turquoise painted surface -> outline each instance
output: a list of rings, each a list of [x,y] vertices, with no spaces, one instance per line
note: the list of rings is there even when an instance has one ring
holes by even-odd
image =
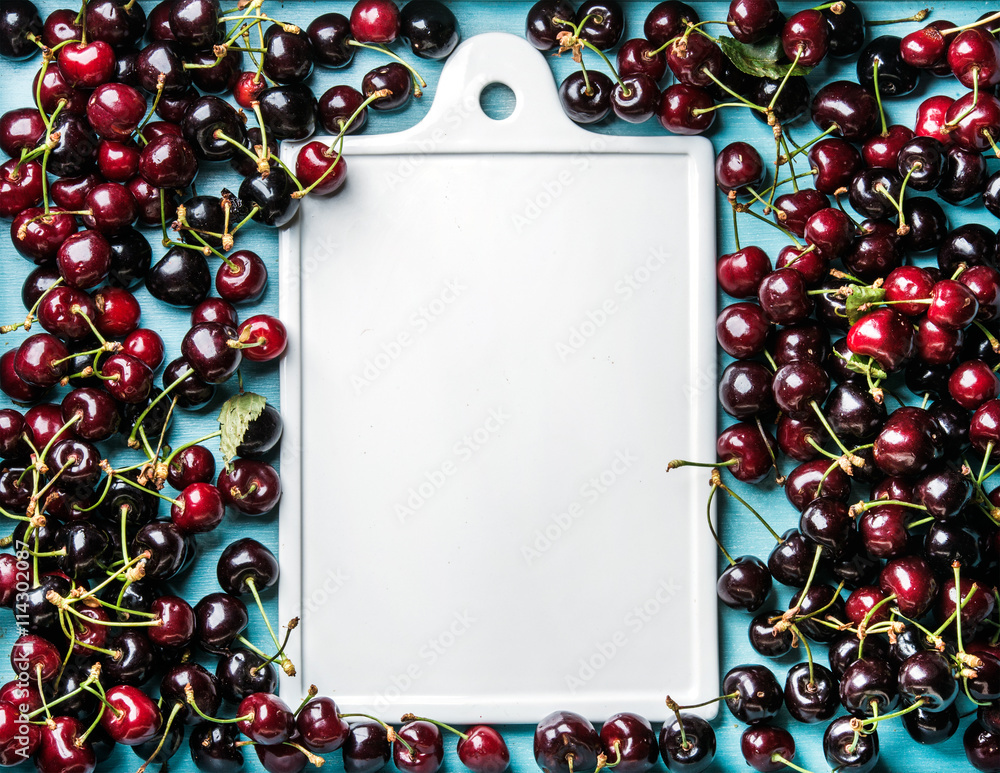
[[[175,584],[178,592],[193,601],[217,589],[213,567],[222,548],[236,537],[250,535],[272,546],[277,543],[277,514],[255,519],[230,515],[219,531],[199,537],[199,568]],[[960,735],[937,747],[925,748],[913,744],[898,721],[881,728],[882,760],[877,770],[888,772],[971,770],[962,753]],[[460,21],[464,38],[485,31],[503,30],[521,34],[528,2],[475,3],[458,0],[451,3]],[[747,514],[720,503],[721,536],[732,551],[767,556],[772,544],[767,533]],[[0,323],[21,319],[20,285],[32,267],[18,256],[6,237],[0,239]],[[744,109],[723,110],[708,134],[717,148],[737,139],[758,143],[762,149],[771,148],[770,131]],[[417,61],[429,84],[424,96],[394,114],[371,113],[366,132],[394,132],[412,125],[424,115],[433,97],[440,64]],[[277,313],[277,233],[255,225],[241,235],[238,246],[259,252],[273,274],[267,296],[253,310],[241,309],[241,317],[258,312]],[[187,324],[187,313],[148,299],[144,290],[137,293],[143,304],[143,325],[158,330],[167,344],[168,360],[176,356]],[[756,658],[745,637],[749,616],[724,609],[720,612],[723,671]],[[39,59],[18,63],[0,62],[0,112],[29,104],[28,90]],[[797,516],[780,491],[768,486],[753,489],[743,486],[738,490],[760,509],[779,532],[796,524]],[[742,728],[724,709],[714,723],[719,739],[719,753],[711,771],[746,770],[738,748]],[[348,69],[341,71],[318,70],[309,81],[317,95],[334,84],[345,83],[359,88],[363,73],[384,61],[374,52],[361,51]],[[814,771],[828,770],[821,751],[822,727],[802,727],[783,714],[778,721],[789,727],[799,747],[796,762]],[[930,92],[944,92],[956,97],[963,91],[957,83],[926,77],[912,96],[886,104],[890,122],[912,123],[915,105]],[[349,15],[351,2],[268,2],[270,15],[305,26],[319,11],[336,10]],[[179,417],[173,438],[196,438],[215,428],[214,418],[225,395],[223,390],[208,408]],[[532,727],[504,727],[512,751],[514,771],[536,770],[531,751]],[[277,367],[248,365],[244,369],[248,387],[278,403]],[[741,243],[758,243],[773,257],[785,242],[778,232],[747,220],[741,221]],[[960,23],[975,19],[990,7],[984,2],[938,2],[931,18],[947,18]],[[222,185],[234,188],[238,181],[225,163],[203,169],[196,183],[201,192],[217,192]],[[878,2],[864,5],[869,19],[909,15],[919,8],[918,4]],[[653,1],[626,2],[627,38],[640,35],[643,20]],[[662,130],[654,121],[638,126],[612,121],[592,128],[600,133],[659,134]],[[838,63],[824,63],[808,78],[813,85],[837,77],[855,79],[852,67]],[[727,206],[720,195],[718,232],[720,253],[735,249]],[[118,773],[135,770],[141,761],[128,749],[120,749],[100,769]],[[954,224],[977,218],[995,228],[995,218],[984,211],[968,212],[945,205]],[[726,3],[697,3],[702,19],[725,19]],[[170,763],[170,770],[187,773],[195,770],[185,746]],[[554,78],[559,81],[575,67],[568,56],[551,59]],[[788,128],[800,144],[817,133],[812,124],[800,122]],[[10,614],[0,615],[0,639],[10,643],[16,635]],[[876,29],[876,33],[904,34],[919,25],[911,23]],[[799,657],[798,653],[772,665],[779,678]],[[452,771],[463,770],[450,742],[445,768]],[[256,621],[251,626],[250,638],[263,644],[268,634]],[[773,600],[777,606],[786,606],[791,593],[780,587]],[[649,191],[643,204],[656,214],[656,191]],[[246,770],[262,770],[252,751],[247,757]],[[342,770],[339,754],[329,755],[327,768]],[[593,225],[582,215],[577,227],[581,237]],[[163,252],[156,245],[157,234],[154,228],[147,233],[154,246],[154,259]],[[19,333],[0,340],[0,348],[16,345]],[[272,616],[276,603],[273,591],[264,597]],[[59,2],[40,2],[43,12],[59,7]],[[825,647],[814,647],[818,659],[825,662]],[[658,731],[665,714],[650,718]],[[683,470],[674,475],[706,475],[699,471]],[[9,670],[4,662],[0,679],[9,679]],[[675,454],[666,446],[663,452],[665,462]],[[335,695],[335,685],[321,685],[322,689]],[[792,11],[808,6],[802,3],[790,3]],[[356,623],[345,624],[345,631],[356,630]],[[705,387],[711,400],[714,381]],[[413,62],[415,58],[399,47],[403,56]],[[493,99],[504,100],[502,90]],[[720,426],[728,420],[720,413]],[[608,190],[608,196],[625,193]]]

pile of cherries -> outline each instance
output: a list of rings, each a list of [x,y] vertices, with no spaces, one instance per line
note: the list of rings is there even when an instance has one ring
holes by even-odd
[[[218,772],[240,770],[251,747],[266,771],[298,771],[338,748],[352,773],[376,771],[393,755],[400,770],[428,773],[440,765],[444,749],[439,726],[416,718],[396,730],[373,718],[350,725],[333,701],[312,690],[295,711],[277,697],[278,668],[293,676],[296,669],[284,651],[296,620],[275,631],[260,597],[279,580],[278,562],[266,545],[246,537],[225,546],[214,567],[219,589],[199,599],[183,599],[170,587],[197,563],[197,539],[235,514],[257,518],[273,512],[281,497],[281,480],[270,462],[282,434],[281,414],[242,384],[242,363],[274,363],[286,352],[287,332],[278,318],[257,312],[240,321],[237,308],[260,302],[269,281],[264,259],[235,244],[249,224],[278,227],[293,218],[303,196],[335,193],[344,183],[343,136],[365,126],[369,110],[398,109],[427,84],[389,45],[402,39],[419,58],[445,58],[459,42],[457,19],[437,0],[413,0],[401,9],[389,0],[359,0],[349,16],[324,12],[305,29],[268,15],[259,0],[224,11],[217,0],[163,0],[147,13],[136,1],[94,0],[41,17],[29,0],[5,0],[0,15],[0,56],[19,61],[42,55],[25,107],[0,115],[0,211],[17,252],[35,265],[21,289],[27,316],[0,328],[10,341],[0,359],[0,389],[11,402],[0,409],[0,513],[13,529],[0,552],[0,605],[12,609],[20,635],[9,650],[15,679],[0,688],[0,767],[31,761],[41,773],[88,773],[125,745],[147,764],[164,765],[185,742],[198,769]],[[459,754],[474,771],[501,773],[510,759],[502,737],[489,727],[460,733]],[[190,310],[190,323],[171,359],[161,334],[142,324],[138,291],[143,285],[155,302]],[[362,75],[360,89],[336,84],[317,99],[306,82],[315,67],[345,69],[359,48],[370,49],[388,62]],[[216,430],[183,440],[172,427],[179,412],[203,409],[238,380],[238,391],[222,405]],[[239,184],[213,195],[193,188],[199,169],[229,165]],[[277,156],[279,140],[308,138],[321,127],[335,139],[305,143],[291,166]],[[249,636],[257,609],[273,643],[261,648]],[[219,441],[224,468],[206,444]]]
[[[299,771],[339,748],[348,773],[375,773],[391,759],[405,773],[435,773],[444,761],[442,729],[458,734],[457,755],[475,773],[503,773],[511,758],[501,734],[482,724],[465,731],[406,714],[400,727],[341,709],[315,690],[294,710],[276,696],[278,669],[295,674],[284,648],[298,621],[274,630],[260,598],[280,574],[274,554],[251,537],[228,544],[215,566],[220,591],[190,603],[168,586],[196,562],[196,537],[220,526],[228,509],[250,517],[272,513],[281,496],[280,478],[268,461],[283,429],[279,412],[242,386],[222,407],[218,430],[188,442],[170,435],[176,413],[207,406],[244,361],[275,362],[287,347],[285,327],[267,313],[239,321],[236,305],[259,302],[268,284],[264,260],[235,246],[243,227],[286,225],[304,196],[335,193],[347,179],[342,138],[365,127],[369,111],[400,108],[427,84],[389,45],[402,38],[418,57],[444,59],[460,40],[457,19],[437,0],[358,0],[349,16],[325,12],[304,29],[268,15],[258,0],[224,13],[217,0],[163,0],[147,14],[135,1],[94,0],[41,17],[29,0],[6,0],[0,18],[0,55],[16,60],[42,53],[30,106],[0,115],[0,209],[17,252],[37,265],[22,287],[27,317],[0,329],[21,339],[0,357],[0,391],[26,410],[0,408],[0,513],[14,524],[0,559],[0,604],[12,608],[23,633],[10,649],[16,679],[0,688],[0,766],[33,759],[38,771],[92,771],[121,744],[152,765],[169,761],[185,741],[199,770],[241,769],[249,746],[267,771]],[[741,246],[718,260],[718,284],[733,301],[718,315],[718,341],[730,359],[718,389],[723,407],[736,421],[719,435],[710,489],[747,505],[722,474],[750,484],[778,479],[801,520],[779,536],[769,559],[729,555],[717,588],[724,604],[750,612],[749,642],[764,659],[805,651],[782,685],[766,665],[741,664],[724,675],[721,700],[743,724],[742,755],[757,771],[797,768],[792,733],[774,722],[783,708],[800,723],[825,723],[824,754],[838,770],[869,771],[879,762],[878,724],[898,719],[919,743],[937,743],[957,733],[965,710],[964,750],[977,770],[1000,771],[999,488],[989,484],[1000,462],[1000,249],[995,231],[977,223],[949,228],[946,205],[984,205],[1000,217],[1000,173],[990,175],[986,161],[1000,135],[1000,15],[964,25],[936,21],[906,36],[866,39],[864,14],[849,0],[784,15],[774,0],[731,0],[728,19],[706,22],[679,0],[657,3],[646,16],[642,38],[626,39],[624,10],[615,2],[541,0],[528,11],[525,35],[537,49],[571,54],[580,66],[558,90],[567,115],[579,122],[657,120],[668,131],[691,135],[711,129],[718,110],[748,110],[766,126],[760,145],[776,149],[773,164],[745,141],[721,149],[715,173],[737,221],[767,222],[788,238],[774,261],[758,246]],[[704,771],[717,753],[713,726],[668,698],[674,718],[656,735],[647,719],[625,711],[596,728],[573,712],[554,711],[535,728],[534,757],[548,773],[584,773],[606,767],[644,773],[661,758],[670,770]],[[912,92],[924,72],[957,80],[968,93],[924,99],[913,127],[886,124],[881,100]],[[173,360],[157,332],[140,326],[139,285],[159,302],[191,310],[191,323]],[[316,99],[306,82],[315,67],[347,68],[358,48],[373,49],[391,61],[364,74],[360,89],[335,85]],[[813,96],[808,71],[828,56],[857,60],[857,80],[826,83]],[[228,162],[240,182],[215,196],[192,189],[201,164]],[[277,141],[307,139],[321,126],[335,140],[305,142],[291,168],[277,156]],[[260,612],[273,646],[262,647],[247,638],[251,606]],[[768,604],[774,580],[795,590],[787,610]],[[155,261],[147,234],[135,226],[158,227],[164,254]],[[821,134],[806,143],[793,141],[808,116]],[[828,644],[829,668],[813,659],[812,643]],[[225,468],[205,444],[221,436]],[[214,673],[191,657],[214,656]]]

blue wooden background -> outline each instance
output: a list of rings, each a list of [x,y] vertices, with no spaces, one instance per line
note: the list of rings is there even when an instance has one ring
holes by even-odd
[[[214,570],[217,557],[227,543],[240,536],[253,536],[277,549],[277,513],[256,520],[230,513],[220,530],[200,537],[197,568],[175,584],[178,593],[193,601],[217,589]],[[937,747],[921,747],[911,741],[898,719],[879,727],[882,755],[878,771],[971,770],[962,752],[961,733]],[[450,3],[459,19],[463,37],[499,30],[522,34],[529,2],[455,2]],[[417,66],[429,82],[424,97],[393,113],[371,112],[365,132],[394,132],[417,123],[433,99],[441,64],[417,59],[400,43],[394,49]],[[753,553],[765,559],[774,542],[748,514],[720,501],[722,537],[733,554]],[[5,235],[0,242],[0,324],[23,319],[19,287],[32,266],[18,256]],[[767,161],[772,143],[770,130],[743,109],[723,110],[708,134],[717,149],[737,139],[758,143]],[[277,313],[277,232],[255,225],[240,234],[237,246],[257,251],[265,260],[273,278],[264,300],[251,308],[240,308],[241,318],[257,312]],[[188,324],[187,312],[162,305],[140,290],[144,326],[159,330],[167,345],[167,361],[178,355],[180,342]],[[747,642],[748,615],[722,608],[719,613],[723,672],[738,664],[758,659]],[[0,112],[30,104],[29,86],[40,61],[38,57],[23,63],[0,62]],[[767,516],[778,532],[797,524],[798,516],[779,489],[765,485],[756,489],[740,485],[737,489]],[[822,754],[822,726],[800,726],[783,712],[778,721],[790,729],[798,746],[796,762],[814,771],[829,770]],[[925,76],[914,95],[886,103],[890,123],[912,123],[917,102],[934,91],[957,96],[965,91],[957,82]],[[385,59],[372,51],[360,51],[349,68],[337,71],[317,69],[309,82],[317,96],[334,84],[346,83],[360,89],[362,74]],[[740,726],[724,708],[714,723],[720,745],[713,771],[746,769],[739,751]],[[334,9],[349,16],[350,2],[268,2],[264,7],[271,16],[305,26],[318,13]],[[208,408],[180,415],[171,436],[175,440],[198,437],[213,430],[218,409],[228,391],[222,389]],[[536,770],[531,748],[532,726],[503,727],[512,752],[512,770]],[[278,402],[278,366],[244,364],[247,388],[264,394],[273,404]],[[778,232],[746,218],[741,221],[741,242],[761,245],[773,259],[785,241]],[[930,18],[946,18],[960,24],[975,20],[990,7],[985,2],[939,2]],[[201,192],[216,192],[224,185],[234,189],[239,182],[225,163],[204,166],[195,184]],[[871,2],[863,5],[869,20],[907,16],[923,7],[914,2]],[[597,132],[617,134],[662,134],[656,119],[638,126],[612,119],[590,128]],[[627,18],[625,38],[641,36],[643,20],[654,1],[624,2]],[[852,63],[825,62],[808,79],[815,85],[837,77],[855,80]],[[718,232],[720,254],[735,249],[728,206],[720,194]],[[120,749],[100,769],[121,773],[136,769],[141,761],[126,749]],[[995,218],[981,209],[970,212],[945,205],[953,225],[975,219],[996,227]],[[695,3],[702,19],[725,19],[728,3]],[[920,26],[914,22],[869,29],[869,36],[888,33],[902,35]],[[173,771],[195,771],[185,744],[169,765]],[[551,59],[556,83],[575,68],[569,56]],[[801,121],[790,127],[799,144],[818,133],[811,123]],[[10,643],[16,635],[11,614],[0,615],[0,637]],[[785,670],[801,657],[800,650],[771,665],[783,683]],[[267,649],[267,635],[261,623],[252,622],[250,637]],[[463,770],[449,738],[445,769]],[[786,607],[791,592],[779,586],[772,601],[777,608]],[[156,260],[161,253],[156,229],[147,230]],[[0,348],[16,345],[24,333],[16,333],[0,339]],[[328,756],[327,768],[342,770],[339,752]],[[246,770],[262,770],[253,752],[248,752]],[[273,590],[264,597],[273,617],[277,612]],[[62,5],[58,2],[39,2],[43,14]],[[781,4],[788,13],[809,6],[804,3]],[[650,718],[658,732],[667,711]],[[688,469],[671,474],[705,476],[708,472]],[[9,666],[3,658],[0,680],[10,679]],[[663,449],[664,464],[676,454],[666,444]],[[649,191],[647,205],[656,210],[656,191]],[[816,658],[825,663],[825,647],[815,646]],[[320,685],[321,692],[336,695],[336,685]],[[490,95],[502,110],[503,91]],[[360,621],[345,622],[345,630],[357,630]],[[576,227],[584,234],[590,223],[583,219]],[[603,69],[595,57],[588,59],[589,67]],[[720,426],[732,420],[720,411]],[[1,395],[0,407],[10,403]],[[720,372],[727,362],[720,357]]]

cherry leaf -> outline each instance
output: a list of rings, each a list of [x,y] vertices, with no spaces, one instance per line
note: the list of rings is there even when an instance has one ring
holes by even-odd
[[[778,37],[767,38],[754,44],[747,44],[726,36],[719,36],[719,45],[723,52],[738,69],[749,75],[777,80],[783,79],[792,67],[790,63],[779,64],[778,61],[782,54],[781,43]],[[812,69],[796,65],[791,75],[806,75]]]
[[[879,287],[861,286],[853,286],[853,292],[846,299],[846,311],[849,323],[852,325],[871,310],[867,305],[877,303],[883,300],[885,296],[885,290]]]
[[[231,469],[231,463],[237,454],[237,449],[242,443],[249,424],[261,415],[266,404],[266,399],[261,395],[250,392],[244,392],[235,395],[225,402],[220,411],[218,419],[221,431],[220,442],[220,450],[227,468]]]

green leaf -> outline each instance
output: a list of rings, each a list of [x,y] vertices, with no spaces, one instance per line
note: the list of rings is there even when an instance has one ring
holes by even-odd
[[[852,325],[869,312],[868,308],[862,309],[860,308],[866,304],[876,303],[884,299],[885,295],[885,290],[877,287],[863,286],[854,286],[853,291],[846,299],[846,310],[849,323]]]
[[[261,395],[249,391],[235,395],[227,400],[220,411],[218,419],[221,431],[220,444],[220,450],[227,468],[231,468],[231,463],[237,454],[237,449],[242,442],[250,423],[259,417],[263,411],[267,400]]]
[[[719,43],[722,50],[734,65],[743,72],[749,75],[777,80],[784,78],[791,68],[792,64],[779,64],[778,60],[782,53],[780,39],[776,37],[768,38],[753,44],[747,44],[726,36],[719,36]],[[807,75],[812,69],[796,65],[791,75]]]

